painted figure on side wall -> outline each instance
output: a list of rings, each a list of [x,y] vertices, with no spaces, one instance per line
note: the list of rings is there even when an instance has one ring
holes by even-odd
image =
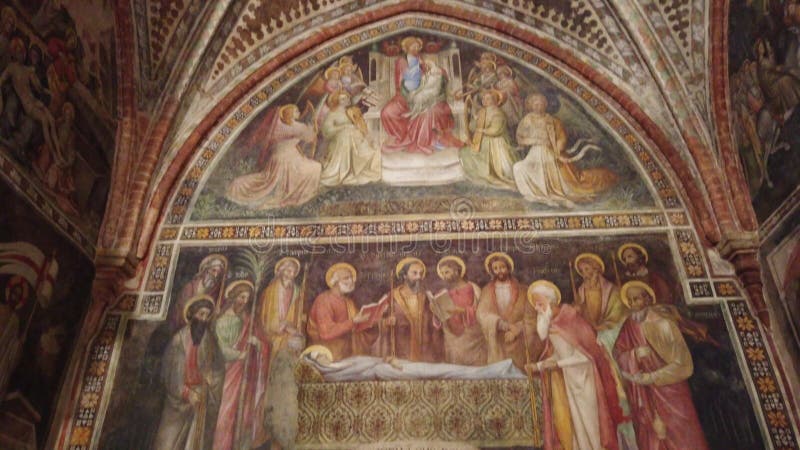
[[[384,329],[378,341],[379,345],[378,354],[413,361],[426,361],[430,362],[441,361],[441,348],[442,342],[441,331],[434,326],[433,315],[424,289],[422,285],[427,271],[424,263],[417,258],[410,257],[404,259],[397,263],[394,274],[399,284],[389,293],[391,305],[387,307],[388,314],[383,320]]]
[[[674,448],[688,448],[702,450],[708,448],[694,405],[687,380],[693,374],[693,360],[686,343],[677,324],[669,315],[662,312],[652,288],[641,281],[631,281],[622,286],[622,299],[631,310],[631,315],[624,323],[614,347],[614,357],[626,382],[626,390],[630,404],[639,450],[654,450],[662,448],[667,441]]]
[[[477,308],[481,293],[480,287],[473,282],[466,280],[466,265],[461,257],[450,255],[441,259],[437,264],[437,274],[447,285],[446,290],[442,290],[434,296],[429,290],[427,294],[430,302],[436,302],[446,292],[456,309],[452,311],[445,311],[448,317],[434,317],[434,324],[443,329],[444,347],[444,361],[453,364],[473,366],[479,366],[485,364],[487,360],[487,351],[484,336],[477,318]]]
[[[220,308],[224,291],[228,265],[228,261],[225,256],[217,254],[212,254],[207,257],[199,264],[198,271],[190,281],[183,287],[178,295],[175,307],[171,309],[170,315],[168,321],[173,332],[184,326],[187,322],[183,309],[188,302],[201,295],[206,295],[214,301],[215,308]]]
[[[481,296],[478,307],[477,316],[486,340],[488,357],[487,362],[492,363],[511,358],[517,367],[524,367],[531,355],[539,356],[543,344],[534,334],[536,313],[531,305],[527,302],[525,289],[512,274],[514,270],[514,262],[507,253],[497,252],[488,256],[484,263],[486,270],[491,276],[492,280],[481,289]]]
[[[331,266],[328,270],[325,277],[329,290],[318,295],[313,302],[309,313],[308,334],[310,344],[316,344],[323,345],[329,349],[336,360],[355,355],[368,354],[375,337],[370,331],[375,325],[368,315],[358,310],[354,301],[347,296],[355,289],[357,273],[352,265],[345,263],[338,263]]]
[[[246,207],[260,210],[301,204],[306,202],[318,194],[322,167],[320,163],[305,156],[300,146],[304,143],[311,143],[313,147],[316,142],[316,131],[310,126],[300,121],[300,112],[295,104],[289,104],[270,111],[264,121],[265,128],[263,133],[257,133],[258,139],[252,139],[248,148],[260,147],[258,162],[261,171],[235,178],[228,186],[226,195],[229,200]]]
[[[540,361],[525,365],[528,371],[541,374],[543,385],[544,433],[545,449],[552,450],[563,448],[598,450],[620,448],[617,439],[617,427],[623,420],[623,413],[620,408],[614,376],[604,348],[598,343],[593,326],[571,305],[561,303],[561,293],[557,286],[547,280],[538,280],[531,284],[528,290],[528,298],[537,311],[536,329],[537,335],[546,345]]]
[[[266,395],[270,358],[270,347],[267,337],[254,322],[255,287],[252,282],[245,280],[238,280],[229,284],[225,293],[225,308],[214,322],[214,332],[225,366],[225,372],[220,407],[214,431],[213,449],[218,450],[232,450],[246,448],[257,448],[267,441],[264,418],[267,400]]]
[[[303,290],[295,281],[301,269],[300,263],[296,258],[286,257],[276,262],[274,270],[274,277],[262,293],[259,300],[260,324],[269,341],[274,356],[288,345],[290,339],[303,339],[302,327],[303,305]]]
[[[206,295],[201,295],[188,300],[182,314],[186,323],[172,338],[164,353],[162,364],[161,378],[167,394],[153,448],[155,450],[172,450],[179,448],[198,450],[209,448],[213,442],[217,415],[219,411],[225,373],[225,363],[215,338],[211,324],[216,307],[214,299]]]
[[[461,142],[452,134],[455,123],[452,112],[446,98],[448,75],[430,59],[426,62],[421,55],[424,42],[419,37],[409,36],[400,41],[400,45],[406,57],[396,58],[394,69],[394,88],[395,94],[381,110],[381,123],[389,139],[383,146],[383,152],[401,151],[430,154],[445,147],[461,147]]]
[[[574,267],[583,280],[577,287],[575,301],[575,306],[579,312],[592,326],[597,332],[600,340],[610,349],[617,336],[620,325],[627,315],[627,310],[620,297],[619,287],[604,276],[605,264],[599,255],[592,253],[582,253],[575,258]]]
[[[460,150],[460,158],[465,174],[473,181],[504,189],[515,189],[513,169],[514,164],[519,160],[516,150],[512,146],[508,133],[507,117],[501,107],[506,102],[506,95],[495,88],[481,93],[480,98],[483,108],[479,109],[474,120],[470,124],[470,128],[473,133],[470,145]]]
[[[572,149],[567,149],[567,136],[562,123],[559,119],[547,113],[548,103],[547,97],[541,94],[532,94],[525,101],[527,113],[519,124],[516,133],[518,143],[528,147],[528,152],[523,161],[515,164],[513,170],[517,189],[529,201],[543,203],[547,205],[558,205],[568,208],[574,208],[576,202],[587,202],[617,183],[618,175],[603,167],[579,169],[572,163],[579,160],[590,150],[601,150],[596,145],[577,141]]]

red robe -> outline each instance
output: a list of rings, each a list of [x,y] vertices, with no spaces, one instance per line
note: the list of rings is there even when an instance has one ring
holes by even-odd
[[[591,361],[594,369],[594,379],[597,396],[598,416],[600,431],[601,442],[604,448],[610,450],[618,449],[616,427],[626,419],[620,407],[611,366],[606,352],[597,341],[597,335],[591,324],[579,314],[576,309],[566,304],[561,306],[558,314],[551,319],[550,333],[559,335],[571,345],[575,347]],[[545,449],[561,449],[555,429],[548,389],[544,387],[543,392],[544,426],[544,435]],[[552,352],[551,344],[548,339],[541,359],[546,359]],[[543,385],[547,381],[543,379]]]
[[[262,330],[251,321],[249,316],[243,316],[242,330],[234,348],[239,351],[249,348],[249,352],[246,358],[228,362],[226,368],[221,402],[214,435],[214,450],[232,450],[237,447],[236,434],[238,429],[240,441],[251,443],[254,447],[266,442],[266,433],[264,429],[265,397],[269,371],[270,351],[268,341]],[[255,336],[261,343],[260,349],[248,345],[249,336]],[[240,400],[242,412],[239,414]],[[237,424],[240,417],[242,422]]]
[[[409,65],[407,57],[401,57],[396,60],[394,78],[396,95],[381,109],[381,122],[384,130],[389,137],[389,141],[383,146],[383,152],[407,151],[405,152],[432,154],[435,150],[435,144],[453,147],[462,147],[464,143],[454,137],[452,133],[455,123],[451,109],[446,101],[437,102],[431,109],[410,119],[406,115],[410,110],[406,99],[403,93],[403,73],[407,70]],[[425,67],[420,60],[423,71]]]
[[[687,381],[683,381],[666,385],[626,383],[626,390],[630,404],[639,450],[682,450],[686,449],[699,450],[707,449],[707,444],[698,419]],[[667,365],[648,342],[640,325],[635,319],[628,318],[622,327],[614,348],[614,356],[622,372],[633,374],[653,372]],[[654,430],[654,420],[657,415],[666,427],[666,438],[660,441]],[[651,355],[638,359],[634,354],[634,350],[639,347],[647,347],[651,349]],[[681,340],[680,333],[676,333]]]

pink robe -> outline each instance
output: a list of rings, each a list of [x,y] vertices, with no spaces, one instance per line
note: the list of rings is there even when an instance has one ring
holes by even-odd
[[[557,334],[571,345],[575,347],[591,361],[594,369],[594,379],[596,391],[601,442],[604,449],[615,450],[619,448],[616,435],[617,426],[625,420],[624,414],[620,407],[611,365],[602,346],[597,341],[596,334],[590,323],[580,315],[576,309],[569,305],[562,305],[558,314],[551,319],[550,332]],[[549,398],[550,394],[546,388],[542,390],[543,395],[544,425],[544,449],[560,449]],[[551,345],[548,339],[541,360],[546,359],[552,352]]]
[[[428,110],[410,119],[406,115],[410,110],[406,99],[403,94],[403,74],[408,68],[409,64],[406,56],[396,59],[394,76],[396,95],[381,109],[381,122],[384,130],[390,139],[383,146],[383,152],[407,151],[405,152],[432,154],[435,150],[436,145],[451,147],[460,147],[465,144],[452,135],[452,131],[455,125],[452,111],[446,101],[441,101]]]
[[[250,348],[248,357],[227,363],[226,368],[221,402],[214,435],[214,450],[235,450],[237,428],[239,431],[239,438],[255,445],[263,444],[266,439],[266,433],[264,429],[265,395],[268,379],[270,351],[268,341],[258,326],[254,326],[249,317],[244,316],[242,326],[242,331],[235,346],[238,351]],[[260,350],[248,345],[248,339],[251,335],[257,337],[261,342]],[[241,415],[239,416],[240,400],[243,402]],[[237,424],[238,417],[242,418],[242,424]]]
[[[633,383],[626,383],[626,390],[631,407],[631,411],[639,449],[644,450],[681,450],[686,449],[703,450],[708,448],[692,399],[688,383],[684,381],[663,385],[644,385]],[[633,374],[654,372],[666,365],[649,344],[639,323],[630,317],[623,325],[614,348],[614,355],[621,371]],[[659,440],[654,430],[653,423],[657,415],[666,426],[666,439]],[[633,351],[638,347],[647,347],[653,350],[650,355],[643,358],[636,358]]]

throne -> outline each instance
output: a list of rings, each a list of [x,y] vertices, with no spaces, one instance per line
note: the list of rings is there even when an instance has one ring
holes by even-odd
[[[459,158],[457,148],[445,148],[430,155],[400,151],[382,154],[382,181],[391,185],[423,186],[448,184],[463,180],[465,176]],[[370,138],[376,145],[381,145],[386,141],[387,137],[380,120],[380,113],[385,103],[395,95],[394,76],[394,68],[396,59],[404,56],[388,56],[374,48],[369,54],[368,86],[384,100],[380,105],[373,106],[364,114]],[[463,141],[468,141],[468,124],[466,107],[463,100],[454,99],[450,93],[460,91],[462,87],[462,69],[459,50],[454,42],[436,53],[426,53],[425,56],[435,58],[438,65],[445,69],[449,79],[447,100],[455,118],[454,136]]]

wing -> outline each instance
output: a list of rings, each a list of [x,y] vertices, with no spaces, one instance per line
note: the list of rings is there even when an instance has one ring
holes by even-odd
[[[312,79],[310,83],[300,92],[296,104],[301,105],[308,101],[310,101],[315,104],[319,102],[325,93],[325,80],[323,76],[324,71],[320,70]]]

